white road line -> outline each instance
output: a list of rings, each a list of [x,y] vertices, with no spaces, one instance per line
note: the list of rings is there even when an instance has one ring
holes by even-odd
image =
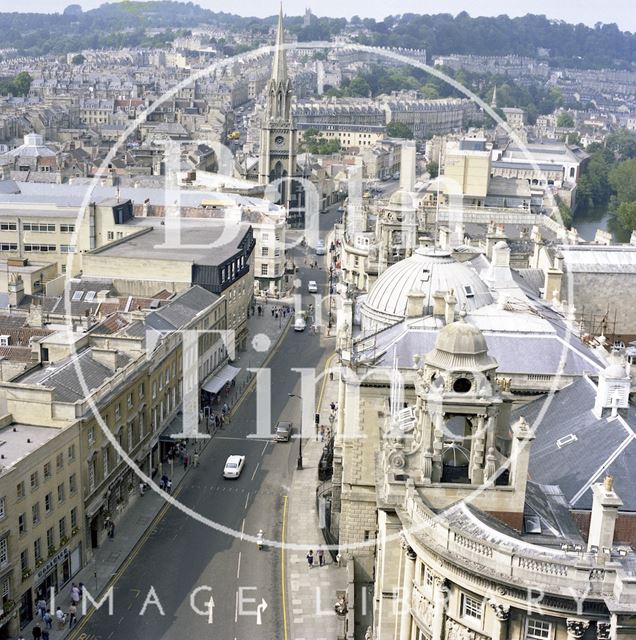
[[[269,444],[269,442],[266,442],[263,448],[261,455],[263,456]]]
[[[254,470],[253,474],[252,475],[251,480],[254,480],[256,474],[260,465],[260,463],[258,463]]]
[[[249,491],[246,496],[245,504],[244,508],[247,509],[247,507],[249,499]]]
[[[238,562],[236,578],[238,579],[240,575],[241,556],[241,552],[239,550],[238,558]]]
[[[239,597],[239,593],[237,590],[236,594],[235,603],[235,623],[237,623],[238,619],[238,611]]]
[[[244,535],[245,519],[243,519],[241,529],[241,538],[239,539],[243,540]]]

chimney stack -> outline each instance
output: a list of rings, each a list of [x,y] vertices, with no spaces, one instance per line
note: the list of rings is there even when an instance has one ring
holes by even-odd
[[[445,303],[445,323],[446,325],[450,324],[455,321],[455,310],[457,301],[452,288],[446,295],[444,299]]]
[[[606,550],[611,549],[614,541],[615,523],[618,513],[618,509],[624,504],[613,488],[613,476],[607,476],[602,483],[597,483],[592,486],[593,496],[593,502],[587,548],[589,552],[594,546],[598,551],[598,558],[606,558],[608,555]]]

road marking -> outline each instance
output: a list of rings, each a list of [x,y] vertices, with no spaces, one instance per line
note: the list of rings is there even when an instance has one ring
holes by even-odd
[[[240,540],[242,541],[244,537],[244,531],[245,523],[245,519],[243,519],[241,529],[241,535]]]
[[[268,446],[269,442],[270,441],[266,441],[262,451],[261,456],[263,456]]]
[[[249,434],[245,437],[239,437],[225,436],[217,437],[217,439],[222,440],[235,441],[239,441],[244,442],[246,438],[250,440],[258,441],[262,441],[268,443],[271,441],[260,437],[254,434]]]
[[[239,597],[239,593],[237,590],[236,594],[235,603],[235,623],[237,623],[238,619],[238,613]]]
[[[255,468],[251,478],[251,480],[254,480],[256,474],[258,470],[259,465],[260,467],[260,461]]]
[[[240,575],[241,556],[242,551],[239,551],[238,557],[238,561],[236,578],[238,579]]]
[[[286,521],[288,497],[284,496],[283,518],[281,540],[281,577],[282,599],[283,616],[284,636],[284,640],[287,640],[288,636],[287,627],[286,601],[285,580],[285,543]]]
[[[247,492],[245,503],[245,504],[244,508],[247,509],[249,498],[249,492]]]

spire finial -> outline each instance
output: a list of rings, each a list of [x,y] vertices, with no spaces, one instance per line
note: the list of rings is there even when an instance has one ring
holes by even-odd
[[[278,83],[287,80],[286,56],[284,46],[284,34],[283,11],[283,6],[281,1],[279,11],[276,41],[272,74],[272,79]]]

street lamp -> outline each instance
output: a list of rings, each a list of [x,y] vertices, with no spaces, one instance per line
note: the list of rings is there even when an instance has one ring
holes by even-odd
[[[297,470],[302,470],[303,468],[302,441],[303,443],[302,432],[302,408],[301,410],[301,420],[299,436],[299,452],[297,460]],[[297,398],[302,401],[302,397],[298,395],[292,393],[288,393],[289,398]]]
[[[333,270],[334,272],[333,264],[331,264],[329,270],[329,299],[328,322],[328,329],[332,329],[332,310],[333,288]]]

